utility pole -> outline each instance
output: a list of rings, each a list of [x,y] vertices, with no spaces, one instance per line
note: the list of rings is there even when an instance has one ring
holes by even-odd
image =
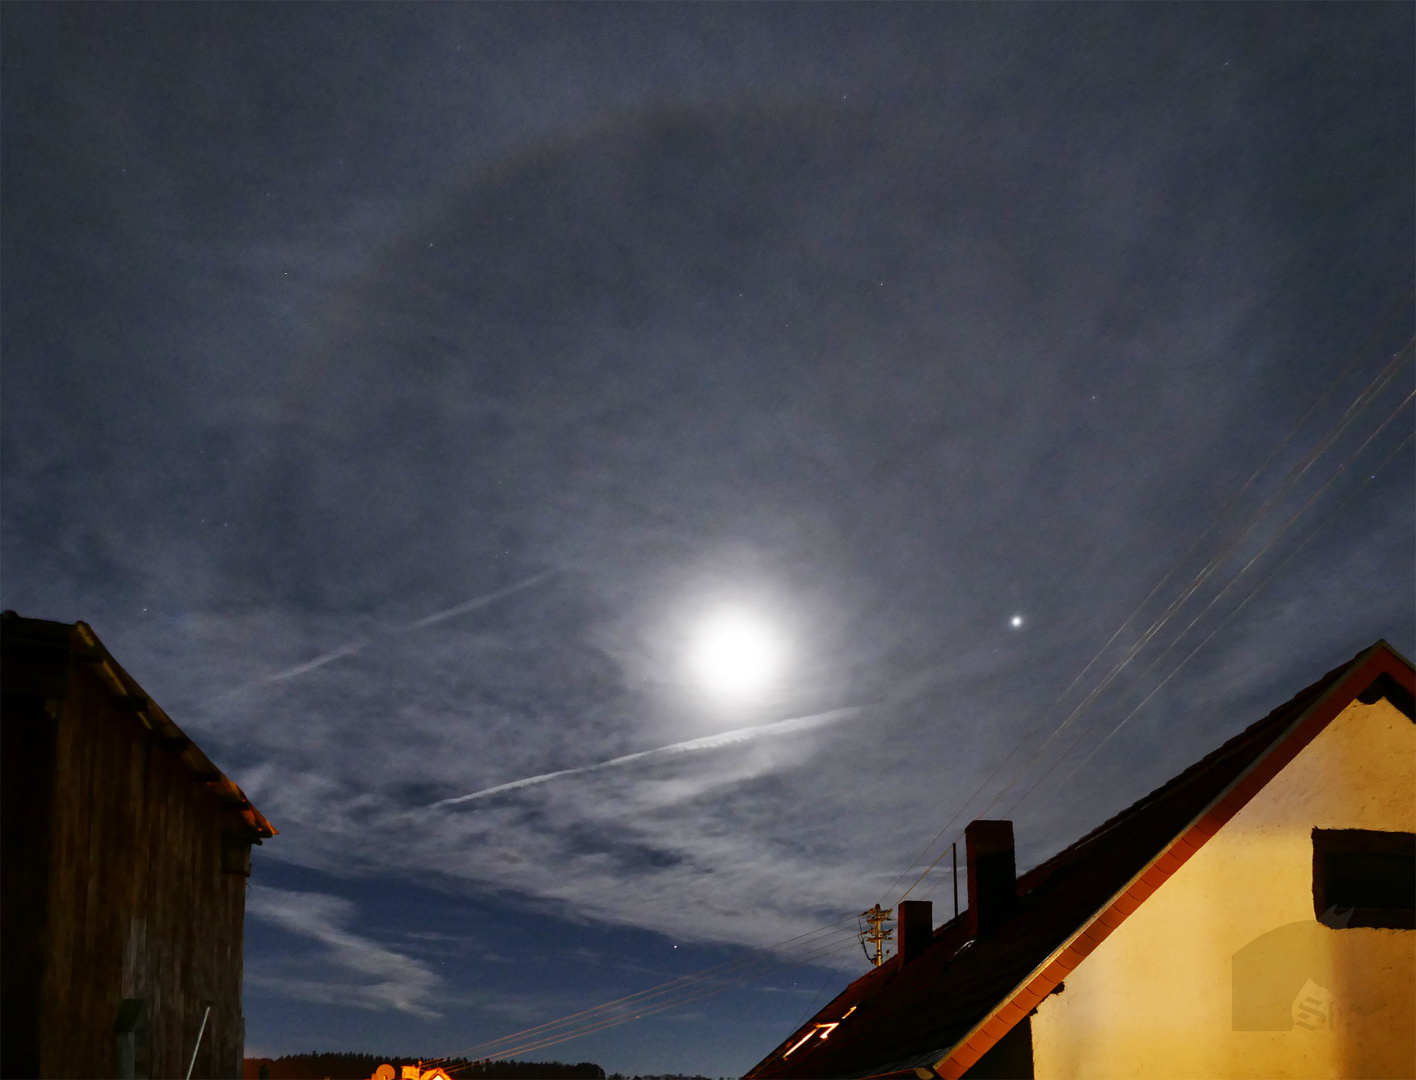
[[[863,945],[868,942],[874,946],[874,957],[869,957],[876,968],[882,964],[884,957],[884,945],[893,935],[893,929],[884,928],[882,924],[892,920],[892,909],[882,909],[878,903],[857,917],[864,920],[870,925],[870,930],[861,932],[860,939]]]

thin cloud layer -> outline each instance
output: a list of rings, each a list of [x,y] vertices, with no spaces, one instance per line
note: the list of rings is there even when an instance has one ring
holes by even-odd
[[[1151,641],[1037,759],[1031,755],[1277,487],[1407,340],[1413,270],[1412,7],[1152,6],[179,6],[11,5],[3,9],[4,363],[0,367],[3,605],[30,616],[88,620],[124,665],[281,830],[256,856],[250,1009],[281,996],[264,1023],[325,1032],[327,1002],[380,1010],[380,1025],[488,1015],[506,987],[466,996],[347,897],[433,893],[516,912],[505,934],[619,934],[648,980],[659,950],[761,948],[882,901],[948,821],[1012,814],[1025,866],[1068,842],[1378,636],[1414,648],[1409,362]],[[756,699],[714,700],[694,682],[690,652],[704,619],[717,609],[752,610],[783,644],[781,669]],[[755,1061],[777,1020],[733,1018],[724,1059],[617,1062],[623,1072],[731,1072]],[[1185,552],[1276,446],[1280,451],[1207,548]],[[527,1016],[595,996],[594,974],[523,1001]],[[1231,576],[1296,513],[1296,523],[1226,592]],[[500,963],[469,961],[460,978],[494,978]],[[301,961],[257,947],[291,935]],[[1141,603],[1177,561],[1172,586]]]
[[[265,954],[245,970],[247,985],[285,998],[371,1010],[396,1010],[430,1020],[441,1015],[433,1009],[442,980],[424,963],[351,930],[356,915],[352,902],[333,895],[285,890],[253,884],[248,893],[246,910],[249,917],[270,923],[308,944],[306,948],[280,958]]]

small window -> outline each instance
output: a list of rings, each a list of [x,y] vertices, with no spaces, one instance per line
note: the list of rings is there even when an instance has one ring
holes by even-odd
[[[1332,928],[1371,928],[1416,929],[1416,834],[1359,830],[1313,830],[1313,889],[1315,913],[1319,921]]]

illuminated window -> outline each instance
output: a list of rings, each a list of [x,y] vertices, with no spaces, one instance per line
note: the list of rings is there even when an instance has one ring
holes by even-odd
[[[1416,929],[1416,834],[1362,830],[1313,830],[1313,889],[1315,913],[1319,921],[1332,928],[1368,927],[1400,929]]]

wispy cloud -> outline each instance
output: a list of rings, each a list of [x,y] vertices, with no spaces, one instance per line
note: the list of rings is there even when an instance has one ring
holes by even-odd
[[[295,891],[252,885],[247,900],[247,913],[254,918],[266,921],[317,945],[318,957],[292,956],[279,959],[257,956],[247,965],[246,982],[287,998],[375,1010],[395,1010],[434,1020],[441,1015],[430,1006],[443,981],[425,964],[351,930],[356,911],[350,901],[327,894]]]
[[[303,828],[283,831],[282,858],[316,868],[380,867],[380,873],[433,875],[536,896],[585,918],[649,927],[679,939],[767,944],[801,931],[803,919],[834,918],[841,903],[869,902],[876,874],[868,864],[882,841],[868,839],[869,823],[826,811],[863,778],[838,775],[841,750],[861,744],[856,721],[880,710],[858,705],[720,733],[606,759],[579,769],[539,773],[419,807],[408,806],[409,793],[446,791],[449,779],[543,747],[526,728],[494,739],[488,726],[464,754],[440,740],[441,753],[428,753],[406,713],[399,739],[379,740],[377,755],[354,748],[299,768],[297,762],[270,761],[249,775],[253,795],[276,822],[302,822]],[[534,800],[494,799],[492,793],[525,790]],[[741,919],[743,909],[756,912],[750,923]]]

